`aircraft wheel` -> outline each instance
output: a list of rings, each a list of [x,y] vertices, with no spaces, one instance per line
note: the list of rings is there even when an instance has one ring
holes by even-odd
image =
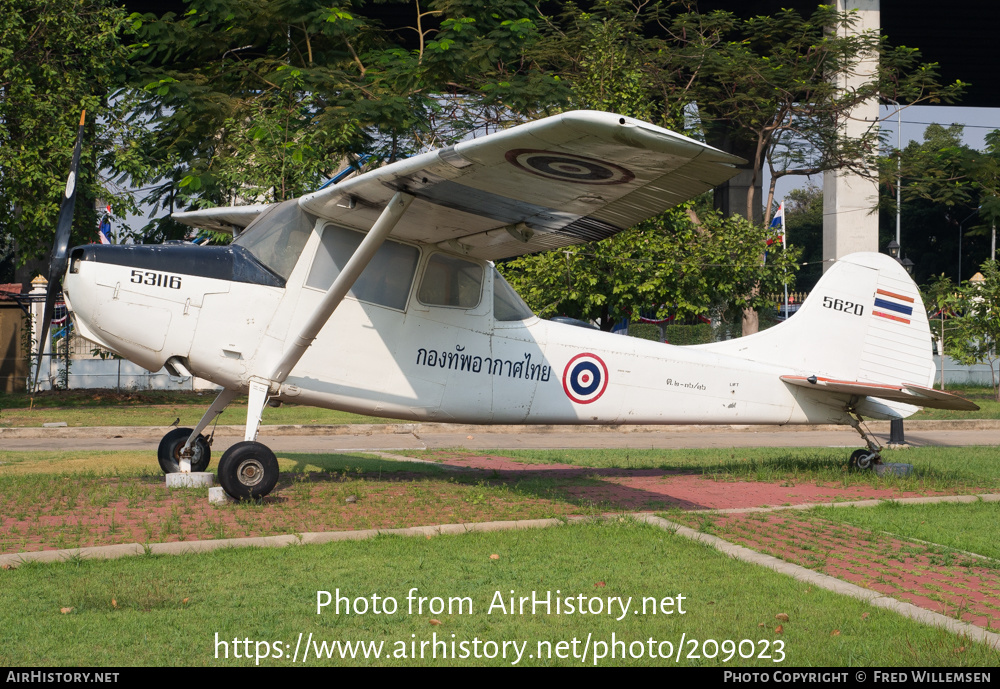
[[[175,473],[180,471],[180,451],[185,444],[193,429],[189,428],[176,428],[167,433],[160,441],[158,449],[158,458],[159,464],[164,473]],[[191,472],[201,472],[206,470],[209,465],[211,457],[211,451],[207,440],[203,435],[199,435],[192,446],[191,467]]]
[[[878,456],[874,453],[865,449],[860,449],[852,453],[849,462],[849,469],[852,471],[862,471],[871,469],[878,460]]]
[[[218,467],[218,476],[220,484],[228,495],[237,500],[257,499],[268,495],[276,485],[279,475],[278,462],[273,452],[265,445],[252,441],[243,441],[232,446],[221,457]]]

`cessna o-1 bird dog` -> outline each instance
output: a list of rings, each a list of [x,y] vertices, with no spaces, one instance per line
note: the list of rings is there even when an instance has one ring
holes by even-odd
[[[267,495],[279,480],[274,452],[255,440],[265,404],[285,401],[398,419],[489,424],[850,424],[867,444],[851,456],[852,467],[865,469],[880,460],[880,445],[862,426],[862,419],[903,419],[921,406],[975,410],[975,404],[931,388],[934,371],[928,322],[917,288],[895,259],[875,253],[854,254],[834,263],[793,318],[755,336],[683,348],[538,319],[496,270],[491,261],[607,237],[716,186],[735,174],[736,157],[654,125],[609,113],[579,111],[564,113],[383,166],[308,195],[273,205],[218,208],[174,214],[179,221],[197,227],[246,227],[231,245],[87,245],[67,250],[69,223],[61,214],[50,273],[46,330],[59,281],[79,333],[147,369],[200,376],[223,387],[195,429],[174,428],[159,443],[158,461],[165,472],[206,469],[211,447],[202,432],[239,392],[249,392],[245,439],[224,452],[218,464],[218,480],[229,495],[242,500]],[[74,198],[71,172],[63,210]]]

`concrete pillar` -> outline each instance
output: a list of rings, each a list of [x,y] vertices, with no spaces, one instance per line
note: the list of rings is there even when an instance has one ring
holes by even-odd
[[[848,171],[826,171],[824,175],[824,208],[823,245],[824,271],[832,265],[831,260],[859,251],[878,251],[878,182]],[[880,29],[880,0],[836,0],[835,5],[840,12],[857,11],[859,18],[853,29],[859,32]],[[878,123],[879,107],[876,99],[857,106],[843,124],[844,131],[849,135],[862,135]],[[877,67],[877,59],[861,60],[851,74],[838,77],[839,84],[845,91],[870,80]]]
[[[44,298],[46,294],[48,282],[43,276],[38,275],[31,282],[31,288],[29,295],[33,298],[30,305],[31,317],[31,329],[33,341],[31,349],[32,357],[37,353],[37,342],[47,335],[40,332],[44,315]],[[46,338],[41,360],[42,364],[38,374],[39,389],[50,389],[52,373],[51,368],[51,338]],[[29,385],[34,382],[36,364],[30,367],[29,377],[30,375]]]

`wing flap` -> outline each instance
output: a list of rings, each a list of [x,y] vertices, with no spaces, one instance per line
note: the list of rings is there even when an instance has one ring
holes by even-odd
[[[889,385],[854,381],[845,381],[813,376],[808,377],[785,375],[780,379],[790,385],[832,393],[865,396],[900,402],[923,407],[962,411],[975,411],[979,409],[978,405],[957,395],[943,391],[912,384]]]
[[[301,198],[303,208],[322,217],[366,230],[395,191],[404,191],[417,198],[393,232],[395,237],[445,246],[485,259],[499,259],[608,237],[714,187],[734,175],[740,159],[696,141],[655,126],[608,113],[580,111],[550,117],[391,164]]]

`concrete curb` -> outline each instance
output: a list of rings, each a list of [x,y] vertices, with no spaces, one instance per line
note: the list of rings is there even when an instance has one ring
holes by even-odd
[[[221,549],[245,547],[283,547],[292,545],[313,544],[352,540],[362,540],[382,535],[417,536],[457,535],[466,533],[543,528],[563,525],[565,521],[557,519],[538,519],[534,520],[499,521],[435,525],[392,529],[375,529],[334,532],[309,532],[274,536],[161,543],[143,545],[136,543],[55,550],[26,552],[0,555],[0,568],[13,568],[28,562],[56,562],[74,559],[113,559],[144,554],[173,555],[208,552]]]
[[[683,537],[706,544],[735,559],[767,568],[821,588],[864,601],[874,606],[886,609],[928,625],[944,629],[958,635],[986,644],[995,649],[1000,649],[1000,635],[957,620],[884,595],[809,569],[733,544],[714,536],[705,534],[653,515],[639,513],[632,515],[638,520],[678,534]]]
[[[828,424],[812,425],[537,425],[488,425],[429,423],[387,423],[383,424],[294,425],[260,426],[260,435],[266,436],[406,435],[463,434],[520,433],[577,433],[582,431],[624,434],[691,432],[709,429],[714,433],[741,432],[769,433],[779,429],[784,432],[851,431],[849,426]],[[160,439],[171,427],[149,426],[107,426],[103,427],[58,427],[50,428],[34,427],[0,428],[0,439],[61,438],[99,438]],[[1000,420],[988,419],[942,420],[906,421],[906,430],[914,432],[931,431],[1000,430]],[[220,436],[243,436],[246,428],[242,425],[217,426],[215,433]],[[874,433],[889,433],[889,422],[874,421],[866,424]]]
[[[769,512],[791,510],[807,510],[815,508],[828,507],[838,508],[843,507],[874,507],[883,503],[916,504],[947,503],[1000,502],[1000,494],[979,494],[974,495],[937,496],[906,498],[875,499],[844,502],[818,503],[769,507],[731,508],[726,508],[699,510],[692,510],[688,513],[738,514]]]

